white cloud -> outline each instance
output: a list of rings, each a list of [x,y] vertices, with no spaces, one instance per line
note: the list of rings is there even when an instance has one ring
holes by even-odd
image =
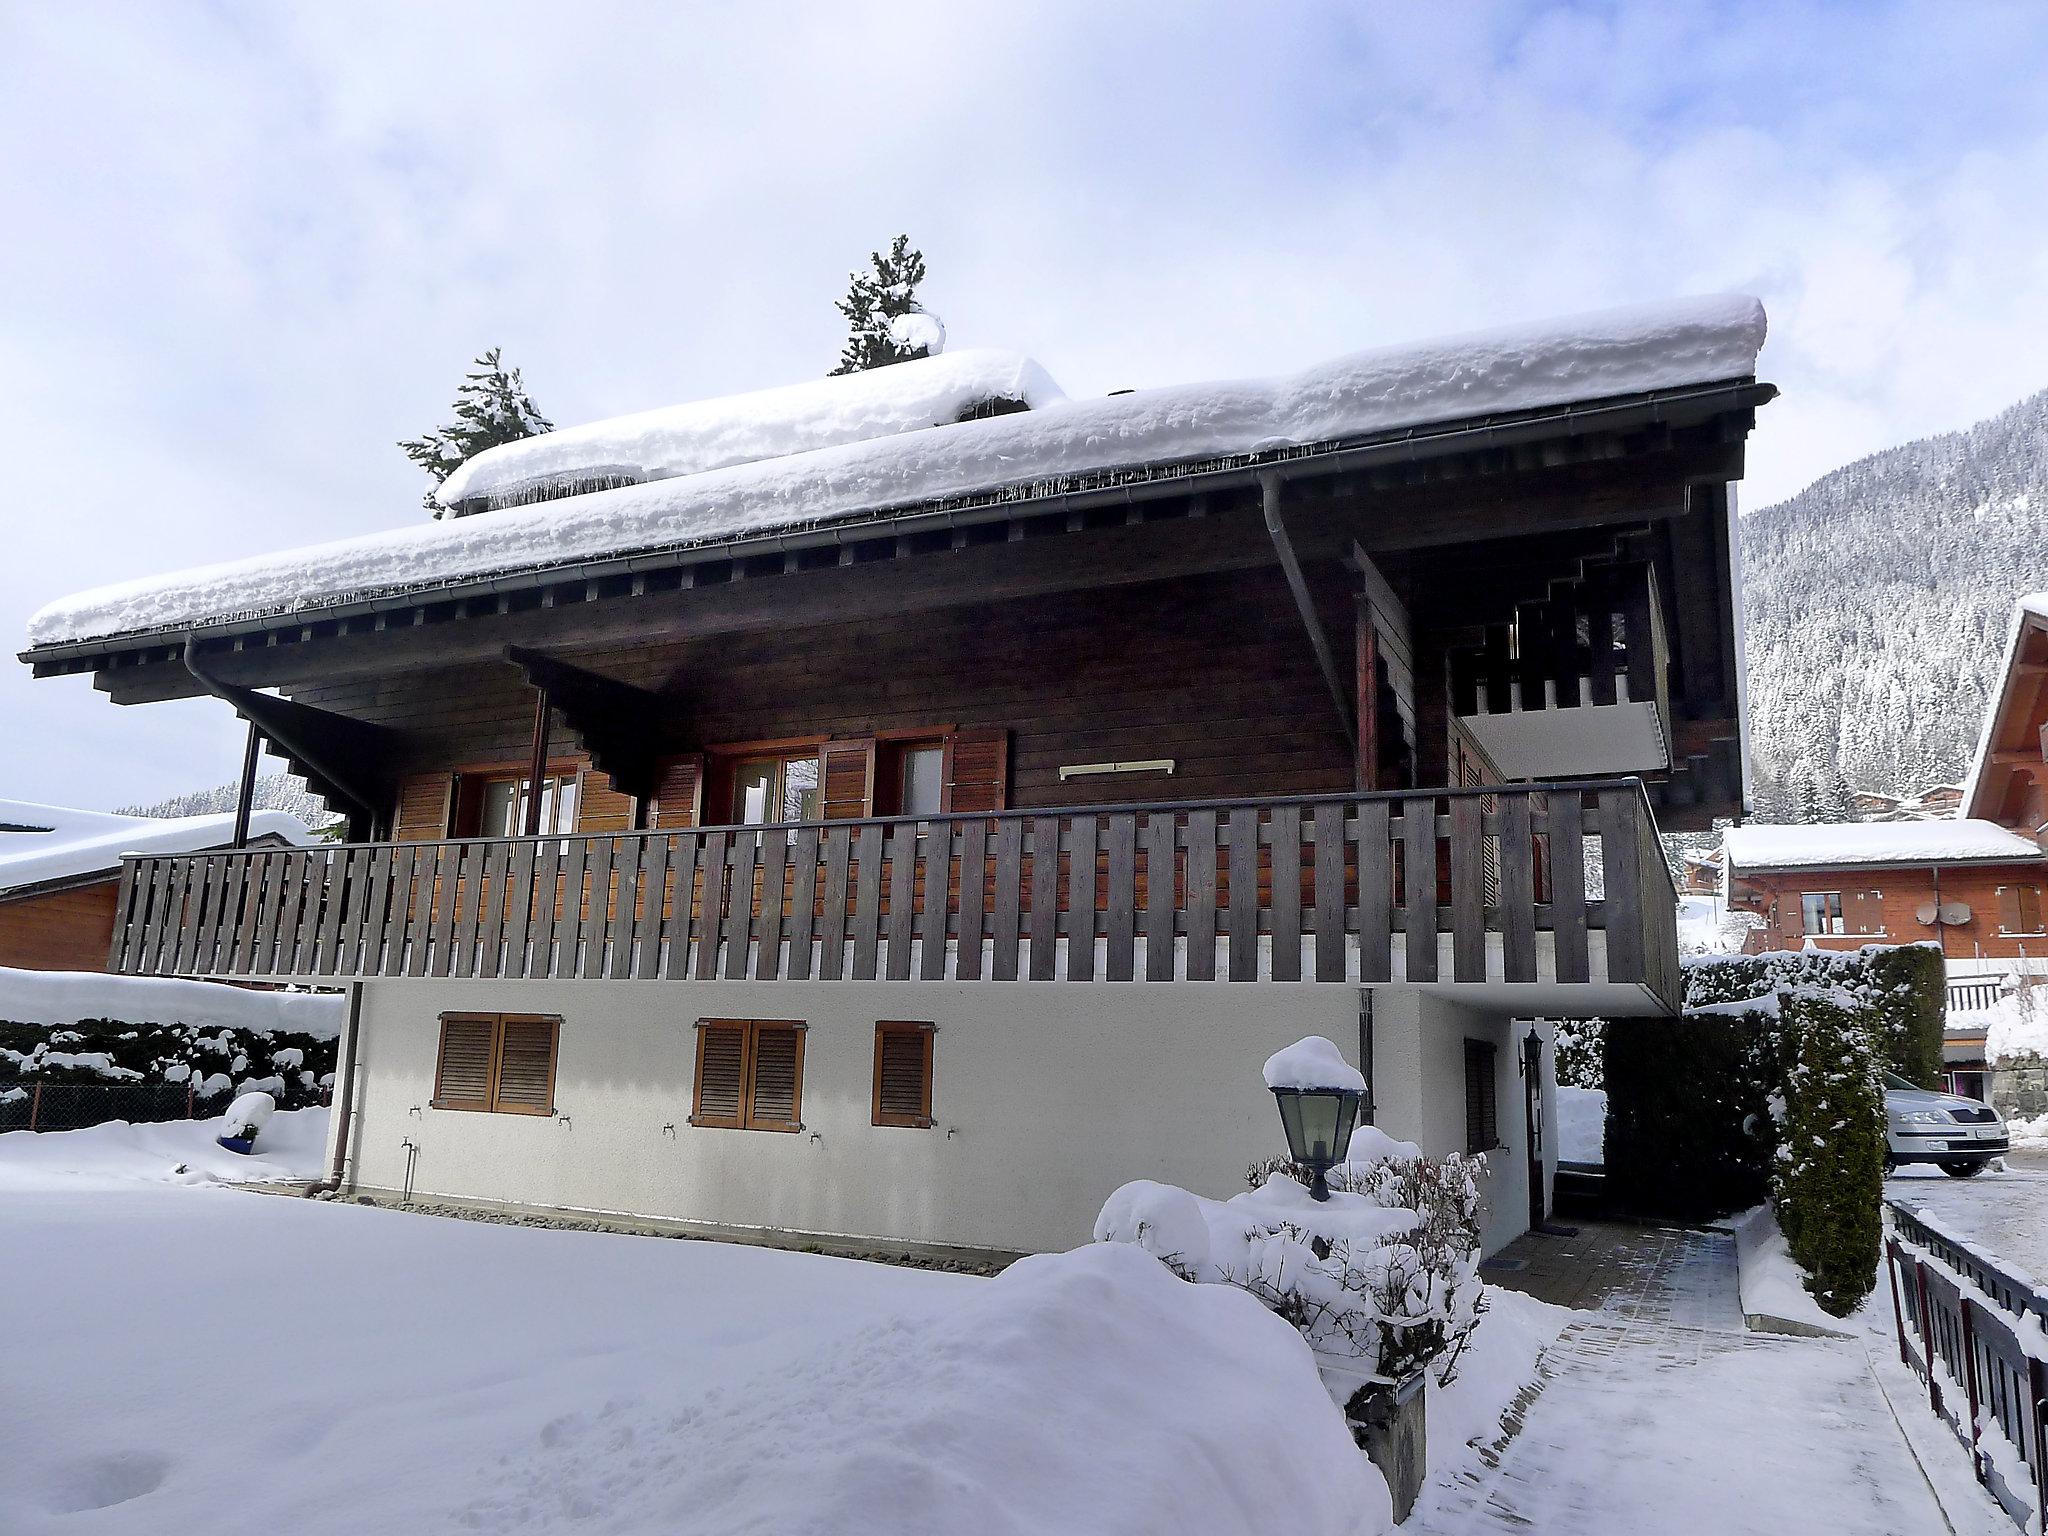
[[[1374,342],[1706,288],[1757,290],[1774,316],[1764,369],[1786,394],[1763,414],[1743,501],[1757,506],[1854,455],[1977,418],[2048,382],[2030,338],[2048,331],[2048,115],[2036,87],[2048,62],[2048,21],[2036,7],[1382,7],[684,7],[407,6],[17,7],[0,19],[0,154],[11,237],[0,244],[0,449],[9,465],[0,626],[77,586],[399,523],[418,514],[419,482],[391,444],[437,419],[467,358],[500,343],[558,422],[822,373],[839,342],[830,302],[867,248],[907,229],[931,259],[930,299],[956,341],[1025,347],[1075,392],[1283,368]],[[17,667],[0,676],[0,781],[10,792],[104,804],[227,777],[238,745],[221,711],[115,710],[80,685],[38,685]]]

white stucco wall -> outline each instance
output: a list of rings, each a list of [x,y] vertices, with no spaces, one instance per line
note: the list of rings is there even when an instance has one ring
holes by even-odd
[[[350,1173],[360,1187],[395,1189],[404,1180],[404,1141],[418,1144],[415,1192],[815,1233],[1025,1250],[1059,1249],[1087,1240],[1102,1200],[1129,1178],[1162,1178],[1221,1198],[1243,1189],[1248,1162],[1285,1151],[1278,1120],[1259,1070],[1268,1053],[1310,1032],[1326,1035],[1357,1060],[1360,996],[1354,986],[1048,983],[485,982],[423,979],[365,984]],[[452,1009],[559,1013],[558,1119],[430,1109],[439,1014]],[[688,1124],[698,1017],[803,1019],[807,1024],[801,1134],[695,1128]],[[934,1021],[934,1129],[879,1128],[870,1125],[874,1022],[880,1018]],[[1444,1092],[1462,1138],[1461,1057]]]

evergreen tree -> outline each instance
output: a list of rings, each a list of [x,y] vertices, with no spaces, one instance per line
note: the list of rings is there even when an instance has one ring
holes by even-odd
[[[845,374],[925,357],[933,350],[926,344],[901,341],[891,332],[890,321],[925,312],[915,297],[917,288],[927,275],[923,254],[908,247],[907,235],[898,234],[887,252],[870,253],[871,272],[853,271],[847,297],[834,305],[848,322],[849,334],[832,375]]]
[[[499,348],[494,347],[475,360],[475,369],[460,388],[454,406],[455,423],[426,432],[420,439],[400,442],[405,455],[431,475],[434,486],[424,496],[424,505],[437,517],[455,515],[436,502],[434,492],[461,463],[490,447],[553,431],[553,423],[541,415],[525,391],[519,370],[503,367]]]

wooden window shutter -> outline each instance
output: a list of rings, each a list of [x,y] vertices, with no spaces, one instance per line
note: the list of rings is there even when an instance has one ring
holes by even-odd
[[[822,814],[825,819],[863,818],[872,812],[876,765],[876,742],[871,738],[826,742],[820,750],[822,766]]]
[[[931,1023],[884,1021],[876,1025],[875,1066],[871,1122],[878,1126],[930,1127],[932,1123],[932,1069],[935,1029]]]
[[[1856,934],[1879,934],[1883,928],[1881,894],[1876,891],[1851,891],[1845,896],[1847,931]]]
[[[974,728],[957,731],[945,739],[943,809],[949,813],[972,814],[1007,809],[1008,731],[998,728]]]
[[[663,759],[657,793],[654,824],[658,829],[690,828],[700,824],[706,759],[700,752]]]
[[[2023,932],[2020,905],[2020,887],[2013,885],[2000,885],[1995,892],[1999,915],[2000,931],[2007,934]]]
[[[394,841],[438,840],[448,836],[454,784],[454,774],[443,772],[408,775],[400,781],[393,836]]]
[[[495,1015],[448,1014],[443,1016],[432,1107],[448,1109],[487,1110],[491,1108],[498,1021]]]
[[[634,820],[634,799],[614,788],[609,778],[586,763],[579,772],[579,788],[575,831],[596,835],[632,831]]]
[[[799,1131],[804,1031],[793,1024],[756,1021],[754,1025],[747,1127],[753,1129]]]
[[[1493,1042],[1467,1039],[1465,1043],[1465,1073],[1467,1140],[1467,1153],[1478,1154],[1492,1150],[1498,1143],[1496,1084],[1496,1048]]]
[[[695,1100],[690,1120],[693,1125],[734,1128],[741,1128],[747,1044],[749,1029],[744,1021],[706,1021],[699,1021]]]
[[[501,1021],[497,1084],[493,1107],[502,1112],[541,1115],[552,1115],[559,1021],[553,1017],[508,1015]]]
[[[2018,903],[2023,932],[2030,934],[2043,932],[2042,897],[2042,888],[2036,885],[2020,886]]]
[[[1803,893],[1787,891],[1778,897],[1778,925],[1780,933],[1788,937],[1796,938],[1804,935],[1804,900]]]

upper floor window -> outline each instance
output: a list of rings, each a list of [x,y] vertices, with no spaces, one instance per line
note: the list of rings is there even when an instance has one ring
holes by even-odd
[[[761,825],[781,822],[818,820],[820,812],[820,758],[815,748],[806,752],[745,759],[735,763],[732,774],[731,825]]]
[[[1809,892],[1801,894],[1802,931],[1809,935],[1838,935],[1846,932],[1842,899],[1840,892]]]
[[[451,837],[505,837],[525,834],[531,782],[523,775],[506,773],[460,775],[457,783]],[[565,834],[576,830],[580,786],[576,774],[554,775],[542,781],[539,829],[540,834]]]
[[[917,743],[904,746],[900,751],[898,814],[930,817],[942,813],[944,797],[944,747],[937,743]]]

